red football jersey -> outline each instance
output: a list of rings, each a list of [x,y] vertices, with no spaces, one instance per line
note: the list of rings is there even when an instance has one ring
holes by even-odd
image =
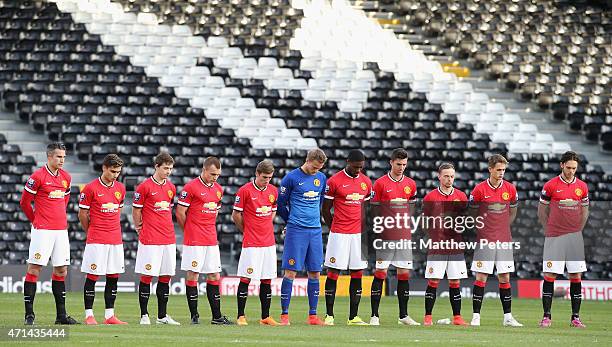
[[[415,204],[417,190],[415,181],[409,177],[403,176],[400,180],[396,180],[391,177],[390,172],[375,181],[372,194],[372,205],[378,205],[380,216],[387,217],[394,217],[398,215],[409,214],[409,206]],[[382,236],[383,240],[394,240],[411,239],[410,226],[406,228],[385,230]]]
[[[479,209],[478,217],[483,217],[484,227],[477,230],[477,240],[486,239],[490,242],[498,241],[507,242],[511,242],[510,221],[510,209],[518,206],[518,198],[515,186],[504,180],[499,183],[497,187],[493,187],[488,179],[477,185],[471,193],[470,198],[470,207]]]
[[[176,187],[168,180],[162,183],[156,182],[152,176],[140,184],[136,189],[133,200],[133,206],[137,208],[142,208],[142,218],[143,222],[142,229],[139,235],[139,240],[142,244],[149,245],[163,245],[176,243],[174,227],[172,216],[173,201],[176,194]]]
[[[587,184],[576,177],[570,182],[565,181],[561,176],[557,176],[546,183],[541,193],[540,202],[550,206],[550,211],[546,228],[545,236],[552,237],[581,231],[582,211],[582,206],[589,206],[588,188]]]
[[[188,207],[184,229],[184,245],[195,246],[212,246],[217,245],[216,218],[221,207],[221,202],[223,194],[223,189],[218,183],[206,184],[199,176],[185,185],[179,197],[177,203],[183,206]]]
[[[243,247],[266,247],[275,245],[273,221],[273,215],[277,208],[277,203],[278,195],[277,188],[269,183],[263,190],[256,186],[254,182],[249,182],[241,187],[236,194],[234,206],[234,210],[239,211],[243,213],[244,228]]]
[[[121,216],[121,209],[124,205],[124,201],[126,190],[124,185],[119,182],[114,182],[109,186],[102,182],[101,178],[97,178],[85,186],[80,195],[79,200],[79,208],[90,210],[90,221],[88,230],[86,243],[91,244],[122,244],[122,235],[120,218]]]
[[[423,216],[439,217],[441,218],[427,222],[427,229],[429,238],[434,244],[444,240],[454,240],[457,242],[462,242],[462,234],[456,231],[452,228],[444,228],[444,217],[449,216],[453,217],[457,215],[467,208],[467,196],[460,190],[453,188],[449,194],[443,193],[439,187],[429,192],[423,199]],[[457,249],[430,249],[427,254],[458,254],[463,253],[463,250]]]
[[[325,199],[334,200],[333,205],[334,211],[333,220],[330,232],[353,234],[357,234],[361,232],[362,216],[361,208],[364,201],[370,200],[372,192],[372,185],[370,179],[361,173],[354,177],[349,176],[344,169],[333,175],[327,182],[325,194]]]
[[[67,230],[66,200],[70,193],[71,177],[65,170],[59,169],[57,175],[53,174],[45,164],[30,176],[27,181],[24,188],[27,193],[35,195],[34,200],[34,216],[33,227],[37,229],[52,230]]]

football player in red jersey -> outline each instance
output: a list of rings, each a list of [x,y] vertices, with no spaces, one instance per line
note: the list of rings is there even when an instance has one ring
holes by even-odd
[[[105,304],[104,324],[128,324],[115,317],[114,306],[117,293],[117,284],[120,273],[124,273],[124,256],[121,225],[120,219],[126,191],[125,187],[122,183],[117,181],[124,163],[122,159],[115,154],[109,154],[103,159],[101,176],[92,181],[84,187],[79,198],[79,219],[83,229],[87,235],[86,245],[83,255],[81,271],[87,274],[84,287],[85,325],[98,325],[94,317],[93,310],[95,295],[95,284],[100,276],[106,276],[106,281],[104,294]]]
[[[241,187],[236,194],[232,218],[239,231],[243,233],[243,242],[238,267],[238,274],[240,281],[237,292],[238,316],[237,325],[248,325],[244,311],[246,305],[249,284],[252,279],[260,280],[259,296],[261,305],[261,315],[260,324],[274,326],[280,325],[270,316],[271,294],[271,280],[277,277],[277,260],[273,221],[276,214],[278,194],[277,188],[269,183],[273,176],[274,170],[273,162],[264,159],[257,166],[255,179]]]
[[[362,289],[362,272],[368,265],[362,253],[361,244],[362,221],[364,221],[366,205],[371,198],[372,186],[370,179],[362,173],[365,163],[365,156],[361,150],[351,150],[348,155],[346,167],[331,177],[327,182],[322,210],[322,215],[326,224],[330,227],[330,231],[327,244],[324,265],[328,268],[328,272],[325,284],[325,293],[327,314],[325,320],[325,325],[334,325],[334,315],[333,310],[338,276],[341,270],[349,270],[351,275],[349,291],[350,297],[350,309],[348,325],[368,325],[358,315],[358,310]],[[334,211],[332,216],[332,206]]]
[[[56,324],[79,324],[65,312],[65,278],[70,260],[70,248],[67,227],[68,227],[66,210],[69,200],[71,181],[71,177],[63,168],[66,155],[66,147],[61,143],[52,143],[47,146],[47,164],[33,173],[26,182],[20,203],[23,212],[32,224],[28,263],[24,284],[25,325],[33,325],[35,318],[33,307],[38,277],[42,268],[51,259],[53,268],[52,279],[52,290],[56,305]]]
[[[401,214],[414,215],[417,190],[415,181],[404,175],[408,160],[408,152],[401,147],[392,151],[390,158],[391,169],[388,173],[376,180],[374,184],[372,203],[372,215],[384,218],[394,217]],[[371,288],[371,303],[372,313],[369,325],[380,325],[379,314],[379,306],[382,295],[383,284],[386,278],[389,266],[393,265],[397,270],[397,293],[399,308],[399,315],[398,324],[411,325],[421,325],[408,315],[409,284],[409,271],[413,268],[412,255],[412,247],[403,249],[387,250],[377,250],[377,256],[374,277]],[[407,228],[383,230],[381,241],[385,242],[399,240],[411,240],[411,231]]]
[[[467,269],[464,257],[463,250],[457,247],[452,246],[442,249],[433,246],[428,251],[425,278],[429,280],[425,295],[425,307],[424,326],[432,326],[432,313],[436,298],[439,283],[446,273],[449,284],[449,297],[453,313],[453,325],[468,325],[460,315],[461,305],[460,279],[467,278]],[[454,188],[455,170],[452,163],[442,163],[438,169],[439,187],[429,192],[423,199],[423,215],[443,218],[447,216],[454,217],[464,212],[468,201],[466,195],[458,189]],[[444,228],[442,223],[434,224],[428,226],[429,239],[434,243],[440,244],[446,240],[462,241],[461,233],[453,229]]]
[[[141,274],[139,286],[139,299],[141,314],[140,324],[149,325],[150,321],[147,307],[150,294],[150,286],[152,277],[159,277],[156,290],[156,294],[158,302],[158,313],[157,324],[181,325],[167,314],[167,307],[171,277],[175,274],[176,260],[176,242],[172,212],[173,203],[177,188],[168,180],[174,165],[174,159],[167,153],[161,153],[154,158],[155,170],[153,175],[138,185],[134,194],[132,215],[134,224],[139,237],[138,249],[136,259],[135,272]]]
[[[484,294],[484,290],[488,275],[492,273],[495,266],[499,283],[499,292],[504,314],[503,325],[517,327],[523,326],[511,315],[511,296],[510,273],[514,271],[513,251],[511,247],[497,246],[502,243],[507,244],[512,241],[510,227],[516,217],[518,204],[518,198],[515,186],[503,179],[508,162],[501,154],[494,154],[488,158],[488,164],[489,178],[485,181],[478,184],[471,193],[469,198],[470,206],[477,214],[478,218],[483,218],[482,228],[477,228],[477,239],[480,245],[475,249],[471,270],[476,273],[473,291],[473,317],[470,325],[480,326],[480,311]],[[480,247],[482,239],[487,245]],[[489,247],[490,243],[494,244],[493,248]]]
[[[221,268],[220,254],[217,240],[216,219],[221,206],[221,202],[223,195],[223,188],[216,182],[221,173],[221,161],[215,157],[207,157],[203,164],[202,173],[196,178],[187,183],[180,194],[176,211],[177,222],[184,231],[184,241],[181,265],[181,269],[186,271],[186,293],[192,324],[199,324],[198,301],[198,278],[200,273],[206,274],[206,291],[212,314],[211,324],[220,325],[228,325],[232,324],[227,318],[221,314],[219,285]]]
[[[584,328],[579,316],[581,301],[581,273],[586,271],[586,264],[584,256],[584,244],[582,232],[589,216],[589,200],[587,184],[575,176],[580,160],[576,152],[568,151],[561,156],[561,174],[547,182],[542,189],[538,211],[539,219],[545,229],[545,240],[543,258],[543,264],[544,280],[542,288],[542,300],[544,312],[544,317],[540,323],[540,327],[551,327],[551,310],[554,287],[554,281],[558,275],[562,275],[566,267],[570,281],[570,291],[572,311],[570,326]]]

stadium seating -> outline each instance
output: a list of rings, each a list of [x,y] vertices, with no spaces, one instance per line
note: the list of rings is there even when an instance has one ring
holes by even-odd
[[[536,102],[542,109],[551,110],[552,119],[565,121],[569,131],[582,133],[587,141],[599,142],[602,150],[609,152],[611,148],[612,102],[610,88],[611,57],[610,12],[604,3],[600,7],[596,2],[544,1],[507,2],[490,0],[484,1],[384,1],[357,1],[371,16],[383,18],[377,14],[389,13],[394,24],[386,25],[400,35],[408,34],[412,30],[417,30],[442,48],[449,47],[455,58],[468,59],[474,68],[486,70],[485,77],[498,80],[501,87],[514,91],[517,98]]]
[[[177,161],[173,180],[179,188],[199,173],[204,157],[215,154],[223,159],[222,183],[226,188],[218,229],[223,250],[237,250],[241,239],[230,219],[232,196],[252,175],[257,161],[269,157],[278,168],[275,185],[287,170],[299,166],[310,143],[290,139],[313,139],[331,157],[325,172],[331,174],[342,168],[349,149],[362,148],[368,157],[367,174],[374,179],[388,171],[387,156],[391,148],[404,147],[411,152],[407,175],[416,179],[420,197],[435,186],[437,165],[445,159],[456,163],[459,175],[456,186],[467,191],[486,176],[486,156],[492,153],[505,153],[512,162],[506,178],[516,184],[521,198],[527,200],[516,225],[516,238],[531,246],[525,250],[517,276],[531,277],[539,275],[538,239],[534,207],[544,182],[558,173],[558,159],[549,153],[555,144],[545,137],[523,150],[518,147],[524,142],[515,132],[536,136],[536,132],[469,89],[469,85],[419,76],[404,79],[401,71],[390,71],[385,63],[349,62],[308,50],[290,49],[292,36],[299,47],[309,35],[309,29],[298,32],[305,17],[287,1],[255,1],[244,7],[240,1],[119,1],[107,11],[125,10],[120,17],[105,15],[94,2],[80,6],[72,2],[2,1],[0,18],[8,19],[0,30],[0,83],[3,102],[51,138],[66,142],[81,159],[90,160],[94,169],[98,170],[103,156],[112,151],[127,160],[122,179],[131,191],[134,184],[152,173],[151,158],[161,149],[169,151]],[[31,171],[31,162],[14,184],[12,194],[2,194],[2,202],[13,207],[5,219],[6,230],[16,231],[0,244],[2,253],[23,234],[25,221],[17,206],[23,177]],[[586,165],[580,175],[588,182],[593,201],[610,201],[612,197],[612,177],[584,159]],[[70,229],[74,259],[80,259],[84,238],[76,219],[76,205],[70,205]],[[135,257],[136,235],[126,219],[122,219],[128,263]],[[606,233],[606,209],[593,214],[590,233],[595,237]],[[183,66],[175,55],[156,54],[173,45],[191,60]],[[593,243],[593,264],[605,265],[606,258]],[[13,250],[12,262],[24,262],[22,243],[21,251]],[[9,168],[21,167],[11,158]],[[424,254],[417,254],[417,263],[424,261]],[[558,143],[557,153],[567,149]],[[609,276],[603,269],[598,276]]]

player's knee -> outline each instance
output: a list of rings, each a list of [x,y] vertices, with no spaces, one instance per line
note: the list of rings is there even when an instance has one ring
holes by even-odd
[[[186,280],[189,281],[198,281],[199,277],[199,273],[190,271],[188,271],[186,275]],[[208,280],[208,275],[207,278]]]
[[[53,270],[53,275],[60,277],[66,277],[67,273],[67,268],[64,266],[60,267],[55,267]]]
[[[294,280],[296,276],[297,273],[295,271],[289,270],[284,270],[284,277],[289,279]]]
[[[207,281],[219,281],[220,279],[220,274],[218,273],[210,273],[212,274],[207,274]],[[197,280],[197,275],[196,278],[195,280]]]
[[[308,278],[311,279],[317,279],[317,281],[320,277],[320,273],[318,272],[308,272]]]
[[[42,268],[42,266],[34,264],[29,264],[27,269],[27,273],[37,277],[40,275],[40,272]]]

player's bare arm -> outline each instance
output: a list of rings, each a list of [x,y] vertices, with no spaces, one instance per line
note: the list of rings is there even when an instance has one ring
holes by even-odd
[[[180,228],[184,231],[185,224],[187,216],[186,214],[188,209],[188,207],[178,204],[176,210],[175,214],[177,222]]]
[[[584,230],[585,226],[589,216],[589,207],[587,206],[582,206],[582,215],[581,226],[580,230]]]
[[[331,212],[331,209],[333,205],[333,200],[327,199],[325,199],[323,203],[322,209],[321,214],[322,212],[323,219],[326,225],[331,228],[331,227],[333,220],[333,216]]]
[[[232,219],[236,226],[238,230],[242,233],[244,232],[244,221],[242,212],[234,210],[232,213]]]
[[[89,228],[90,218],[90,211],[87,209],[80,208],[82,209],[79,209],[78,217],[82,227],[85,232],[86,234]]]
[[[513,224],[514,220],[515,221],[517,214],[517,207],[511,207],[510,210],[510,224]]]
[[[135,231],[139,234],[142,229],[143,222],[142,217],[142,209],[137,207],[133,207],[132,212],[132,214],[134,226]]]
[[[545,204],[541,203],[538,206],[538,219],[542,226],[546,227],[550,210],[549,206]]]

